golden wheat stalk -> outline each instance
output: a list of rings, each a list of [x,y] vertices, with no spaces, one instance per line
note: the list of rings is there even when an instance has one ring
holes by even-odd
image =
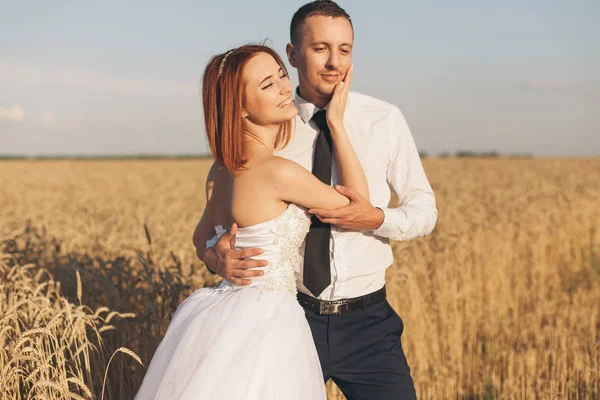
[[[116,354],[120,352],[128,355],[138,362],[139,364],[143,366],[143,364],[140,358],[132,351],[124,347],[120,347],[112,354],[107,365],[104,377],[101,396],[100,399],[103,400],[104,398],[105,386],[107,378],[108,370],[110,366],[112,360]]]

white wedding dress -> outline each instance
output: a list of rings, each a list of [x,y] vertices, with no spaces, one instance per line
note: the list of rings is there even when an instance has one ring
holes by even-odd
[[[216,288],[203,288],[196,291],[180,304],[171,321],[165,336],[154,354],[142,384],[136,396],[136,400],[196,400],[200,399],[213,400],[268,400],[325,400],[326,396],[321,369],[312,336],[302,308],[296,300],[296,281],[294,272],[303,260],[301,247],[310,226],[310,219],[306,212],[292,203],[282,214],[274,219],[244,228],[239,228],[236,238],[236,249],[260,247],[265,252],[259,257],[268,261],[264,276],[255,278],[250,286],[237,286],[225,280]],[[211,247],[225,231],[220,226],[215,228],[218,233],[207,244]]]

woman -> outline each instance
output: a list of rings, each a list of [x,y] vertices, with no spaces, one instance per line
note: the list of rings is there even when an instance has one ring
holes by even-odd
[[[270,263],[263,269],[263,276],[254,278],[250,286],[238,286],[225,280],[216,288],[204,288],[196,291],[179,306],[160,345],[155,353],[136,399],[154,399],[312,399],[326,399],[320,364],[303,310],[296,300],[295,271],[302,264],[303,242],[310,226],[310,218],[305,210],[309,208],[336,208],[348,204],[348,199],[297,164],[274,155],[274,150],[286,145],[291,135],[291,122],[297,114],[292,98],[292,87],[285,67],[279,56],[269,46],[247,45],[217,56],[210,61],[203,75],[203,101],[207,136],[218,167],[213,172],[213,186],[208,192],[207,212],[200,225],[217,233],[206,245],[212,246],[228,225],[238,224],[235,246],[240,249],[259,247],[265,249],[261,257]],[[330,129],[340,182],[368,198],[368,187],[364,173],[343,127],[343,119],[351,77],[351,67],[343,83],[339,84],[327,109],[326,120]]]

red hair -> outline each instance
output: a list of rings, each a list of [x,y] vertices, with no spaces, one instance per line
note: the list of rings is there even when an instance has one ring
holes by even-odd
[[[243,168],[246,162],[243,145],[243,125],[242,116],[244,92],[243,77],[243,69],[251,58],[260,53],[266,53],[272,56],[287,74],[287,70],[279,55],[270,47],[263,45],[245,45],[230,51],[214,56],[209,62],[205,69],[202,79],[202,94],[206,132],[209,143],[213,156],[218,163],[225,167],[233,174]],[[285,147],[291,138],[292,124],[291,120],[282,124],[275,142],[275,147],[279,149]]]

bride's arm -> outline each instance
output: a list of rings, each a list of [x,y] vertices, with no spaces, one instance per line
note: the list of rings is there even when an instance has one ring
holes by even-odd
[[[300,205],[307,208],[314,208],[335,209],[349,204],[349,199],[339,193],[336,189],[323,183],[311,173],[295,162],[279,157],[273,157],[269,163],[268,168],[268,179],[280,200]]]
[[[281,200],[295,203],[309,208],[332,209],[342,207],[348,204],[349,200],[332,187],[322,182],[307,170],[294,162],[278,157],[274,157],[269,167],[270,177]],[[333,145],[341,184],[357,192],[368,200],[369,196],[368,186],[364,172],[353,148],[347,136],[343,123],[343,118],[351,79],[352,67],[350,67],[343,82],[336,87],[332,98],[327,109],[327,121],[333,141]]]
[[[333,150],[335,154],[336,164],[341,185],[345,186],[357,192],[368,201],[370,202],[369,190],[367,181],[362,167],[347,135],[344,127],[343,120],[346,107],[352,74],[352,66],[350,66],[343,81],[335,88],[333,96],[327,107],[327,123],[329,127],[333,141]]]

